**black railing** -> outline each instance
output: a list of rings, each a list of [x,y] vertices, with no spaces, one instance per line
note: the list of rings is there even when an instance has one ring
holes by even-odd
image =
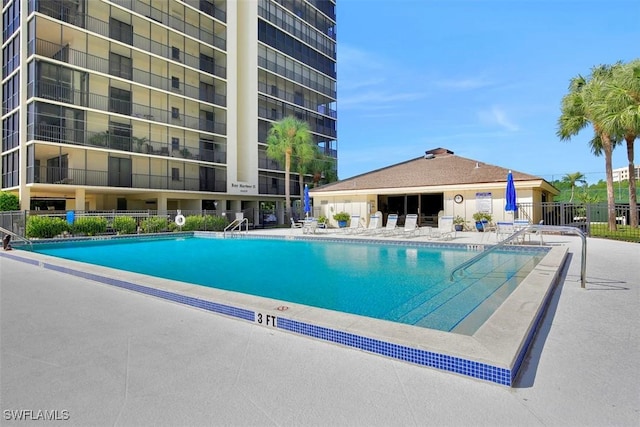
[[[170,175],[143,174],[135,173],[125,174],[121,172],[42,166],[38,168],[31,167],[27,168],[28,183],[41,183],[65,185],[81,185],[86,186],[140,188],[152,190],[173,190],[219,192],[226,192],[227,188],[226,181],[226,170],[217,168],[208,168],[215,170],[215,180],[196,177],[180,176],[175,178]]]
[[[181,81],[176,89],[174,80],[134,67],[125,68],[121,67],[112,67],[108,58],[92,55],[88,53],[41,39],[35,39],[35,53],[44,56],[60,60],[67,63],[95,71],[112,75],[155,88],[175,93],[182,96],[221,106],[226,106],[226,96],[216,92],[215,82],[201,82],[208,84],[209,90],[204,90],[198,86],[193,86]],[[201,68],[208,72],[216,66],[209,62],[196,57],[197,63],[194,68]]]
[[[84,131],[68,127],[63,127],[42,122],[36,126],[28,125],[28,140],[35,140],[93,147],[152,155],[226,164],[227,153],[223,150],[214,150],[189,146],[183,144],[177,145],[170,143],[151,140],[145,137],[131,137],[113,134],[108,131],[98,132]],[[225,147],[221,143],[219,147]]]

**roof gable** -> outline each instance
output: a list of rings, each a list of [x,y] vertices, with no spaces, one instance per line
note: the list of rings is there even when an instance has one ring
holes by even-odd
[[[386,167],[323,186],[316,190],[323,191],[335,191],[392,188],[478,184],[505,182],[509,169],[458,156],[451,151],[443,148],[426,151],[424,156]],[[545,180],[536,176],[512,170],[514,181]]]

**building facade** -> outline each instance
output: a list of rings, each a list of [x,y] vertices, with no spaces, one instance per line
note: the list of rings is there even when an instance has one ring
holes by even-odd
[[[616,182],[629,181],[629,170],[628,166],[623,168],[618,168],[612,170],[613,181]],[[635,179],[640,182],[640,166],[635,165],[634,170]]]
[[[260,202],[284,203],[284,167],[266,157],[266,136],[271,123],[291,114],[308,122],[315,142],[324,154],[337,158],[336,67],[336,33],[335,0],[3,0],[2,77],[2,121],[1,188],[19,195],[22,209],[48,208],[86,210],[190,210],[211,209],[240,210],[259,207]],[[299,186],[291,185],[294,196]],[[299,178],[292,173],[292,184]]]

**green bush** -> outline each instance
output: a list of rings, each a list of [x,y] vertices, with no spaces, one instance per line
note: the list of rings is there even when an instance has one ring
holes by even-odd
[[[65,220],[59,217],[52,217],[35,215],[30,217],[29,215],[26,226],[26,236],[32,238],[52,238],[66,231],[69,231],[69,225]]]
[[[140,225],[142,233],[153,233],[164,232],[168,230],[168,222],[166,217],[151,217],[143,219]]]
[[[116,216],[112,222],[112,228],[119,234],[135,234],[137,230],[137,224],[135,219],[131,217],[127,216]]]
[[[72,232],[75,234],[84,234],[89,236],[93,236],[105,233],[107,228],[107,220],[102,217],[77,217],[72,226]]]
[[[207,231],[223,231],[229,223],[226,217],[220,216],[206,215],[204,218],[204,226]]]
[[[182,231],[190,231],[203,230],[204,220],[203,216],[195,215],[190,215],[185,218],[185,224],[181,227]],[[177,229],[180,229],[179,225]]]
[[[12,193],[2,191],[0,194],[0,211],[14,211],[20,209],[18,196]]]

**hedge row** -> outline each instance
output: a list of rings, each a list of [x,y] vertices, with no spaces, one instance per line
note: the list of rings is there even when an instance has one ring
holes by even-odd
[[[78,235],[84,235],[93,236],[106,233],[108,226],[108,220],[98,216],[76,218],[73,225],[68,224],[66,220],[60,217],[38,216],[33,215],[28,218],[26,226],[26,236],[30,238],[52,238],[67,232]],[[227,218],[208,215],[191,215],[186,217],[184,226],[179,227],[173,222],[164,217],[149,217],[140,221],[140,233],[157,233],[171,231],[223,231],[228,224]],[[116,216],[111,223],[111,228],[119,234],[135,234],[138,230],[138,224],[135,218],[127,216]]]

